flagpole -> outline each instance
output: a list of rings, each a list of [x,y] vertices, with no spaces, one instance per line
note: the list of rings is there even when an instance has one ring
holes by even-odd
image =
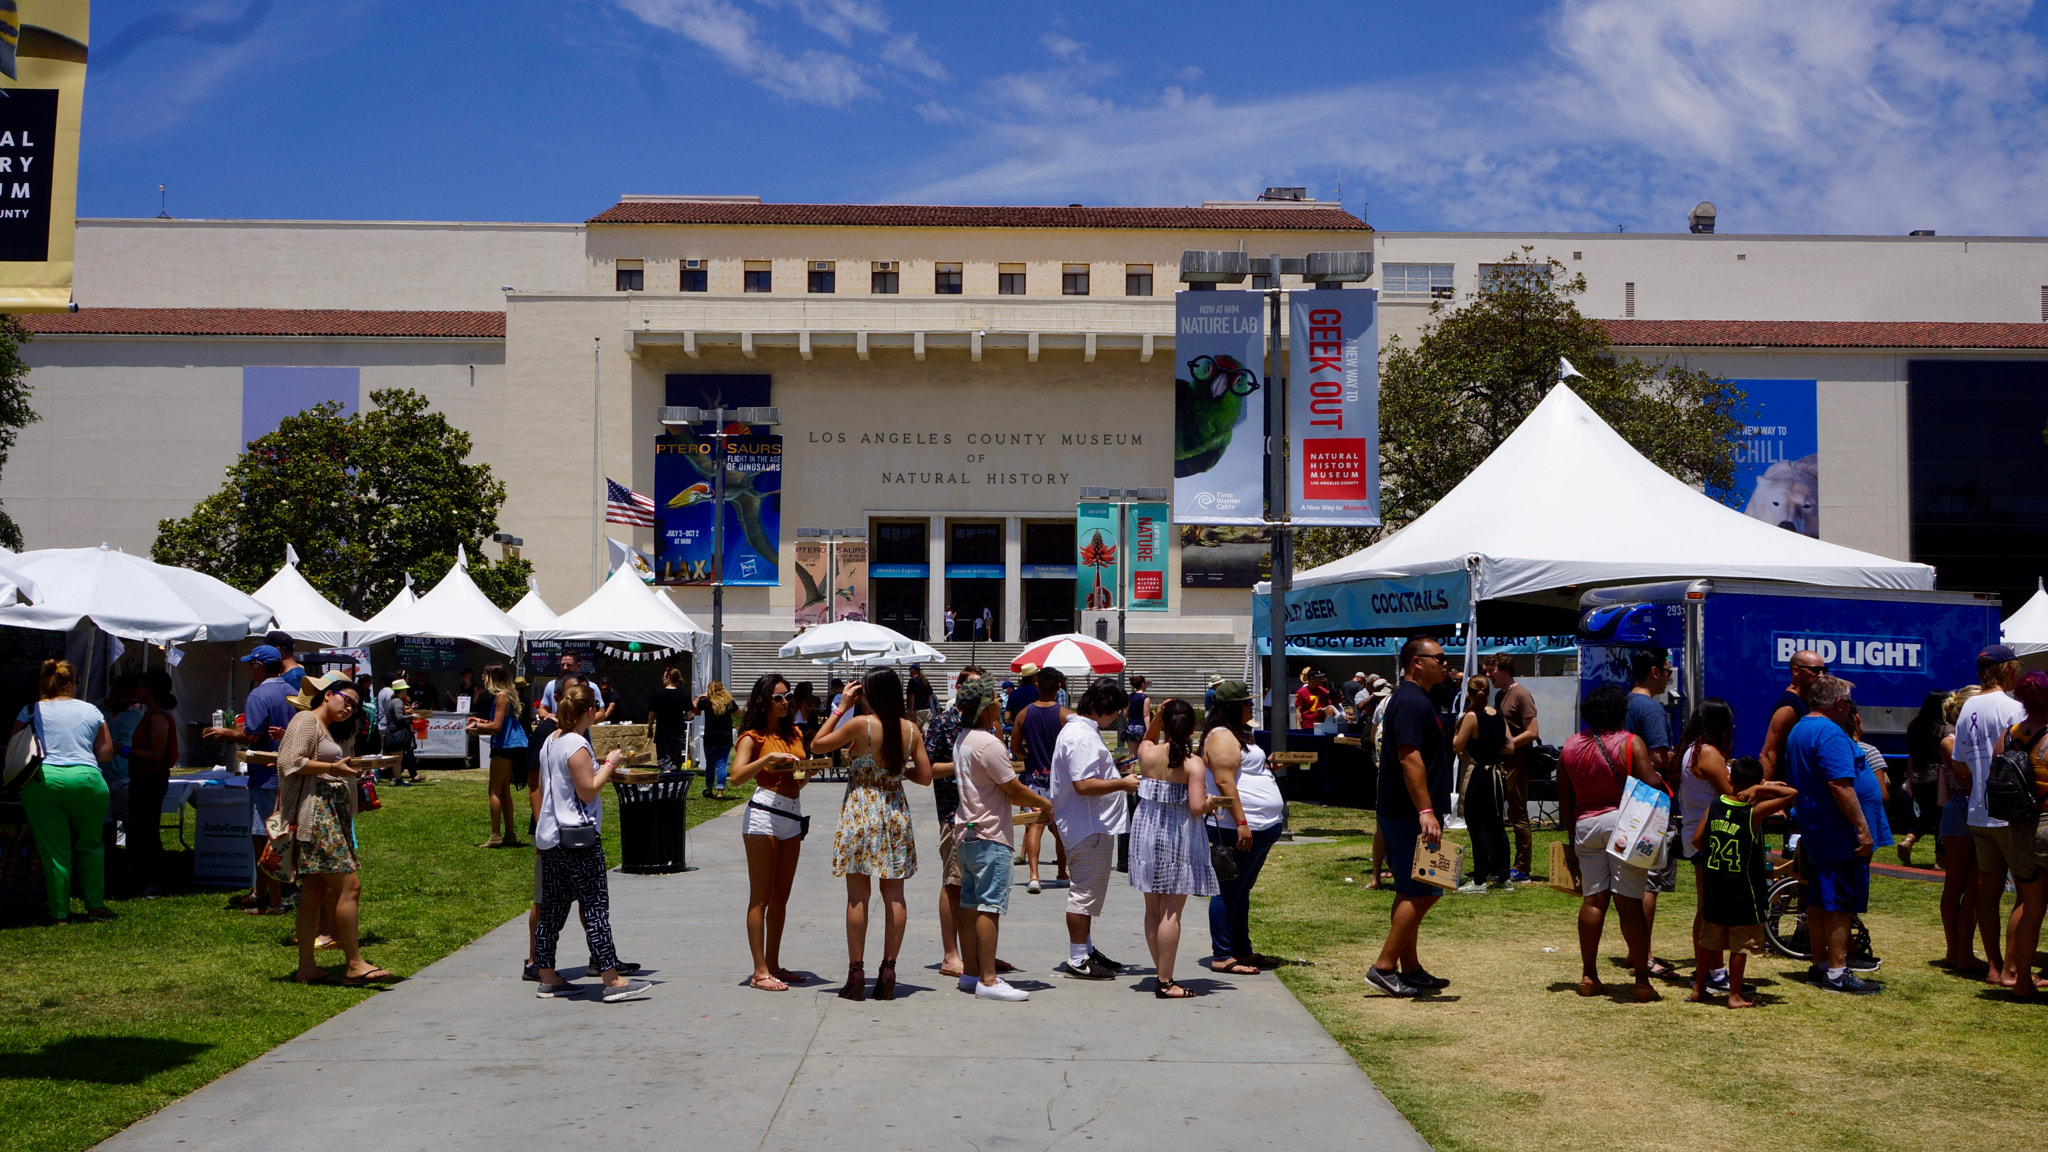
[[[608,508],[608,501],[601,470],[601,337],[594,337],[593,352],[593,484],[600,508]],[[599,587],[601,517],[593,517],[591,557],[591,588],[594,593]]]

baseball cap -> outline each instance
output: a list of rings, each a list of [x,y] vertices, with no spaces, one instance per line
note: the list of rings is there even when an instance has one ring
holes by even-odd
[[[958,686],[956,697],[961,716],[971,721],[978,718],[991,700],[998,698],[1001,689],[987,679],[976,679],[963,682]]]
[[[295,638],[290,634],[280,630],[270,630],[264,638],[265,643],[276,648],[281,652],[290,652],[295,651]]]
[[[2018,656],[2010,646],[2002,643],[1995,643],[1988,646],[1979,653],[1978,660],[1999,663],[2004,663],[2017,660]]]
[[[1215,687],[1215,701],[1220,704],[1237,703],[1250,700],[1250,690],[1244,682],[1239,680],[1221,680]]]
[[[248,663],[259,663],[273,665],[282,664],[282,655],[276,647],[266,643],[257,645],[249,654],[241,658],[241,662]]]

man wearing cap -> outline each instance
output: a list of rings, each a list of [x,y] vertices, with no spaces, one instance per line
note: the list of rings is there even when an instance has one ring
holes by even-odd
[[[2007,875],[2031,878],[2033,861],[2028,859],[2015,868],[2011,855],[2031,849],[2032,837],[2011,838],[2007,822],[1990,817],[1987,807],[1988,772],[2007,732],[2026,717],[2025,708],[2010,693],[2022,672],[2015,651],[2001,642],[1983,649],[1976,658],[1981,691],[1962,706],[1955,723],[1954,756],[1970,768],[1972,780],[1967,817],[1978,869],[1976,917],[1989,968],[1984,980],[1995,986],[2001,985],[2004,959],[2000,938],[2002,925],[1999,913]],[[2031,958],[2019,957],[2016,964],[2025,965]]]
[[[306,670],[295,658],[295,638],[285,631],[273,630],[267,633],[263,642],[278,650],[281,656],[281,669],[279,675],[295,693],[302,691],[302,683],[306,675]]]
[[[1219,673],[1209,675],[1205,691],[1204,710],[1205,715],[1214,710],[1216,693],[1218,686],[1225,682],[1225,677]]]
[[[203,733],[203,738],[247,745],[251,751],[275,753],[282,734],[296,713],[289,700],[295,688],[282,677],[284,657],[277,648],[267,643],[258,645],[240,661],[249,666],[253,685],[246,699],[240,727],[208,727]],[[274,764],[248,764],[247,790],[251,813],[250,832],[257,854],[269,838],[265,823],[276,805],[278,778]],[[254,915],[282,912],[281,891],[276,879],[258,873],[257,885],[243,905]]]
[[[1322,669],[1311,667],[1303,671],[1303,685],[1296,693],[1297,728],[1314,729],[1327,716],[1331,698],[1327,675]]]
[[[1003,718],[1006,725],[1014,724],[1017,714],[1041,698],[1037,683],[1037,675],[1040,669],[1036,664],[1027,662],[1017,668],[1018,676],[1017,685],[1002,706]]]

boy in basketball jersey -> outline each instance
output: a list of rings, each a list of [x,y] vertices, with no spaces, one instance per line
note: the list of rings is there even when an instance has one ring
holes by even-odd
[[[1767,947],[1765,927],[1767,868],[1760,829],[1766,819],[1790,808],[1799,794],[1790,784],[1763,780],[1763,766],[1757,758],[1743,757],[1730,762],[1730,780],[1736,791],[1733,796],[1717,796],[1694,834],[1695,864],[1699,868],[1701,921],[1697,939],[1695,979],[1689,1002],[1702,1003],[1708,999],[1709,953],[1727,952],[1729,1009],[1752,1007],[1756,1002],[1748,997],[1743,980],[1747,952],[1763,953]]]

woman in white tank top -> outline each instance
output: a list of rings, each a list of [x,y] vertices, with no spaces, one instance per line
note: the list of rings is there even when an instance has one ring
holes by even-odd
[[[1250,741],[1250,690],[1240,681],[1226,681],[1216,687],[1215,706],[1209,711],[1202,749],[1209,793],[1223,797],[1224,804],[1206,819],[1206,832],[1212,847],[1229,851],[1237,867],[1237,878],[1228,881],[1218,878],[1219,893],[1211,898],[1209,912],[1213,956],[1207,966],[1219,974],[1254,975],[1275,962],[1255,952],[1248,930],[1249,894],[1284,824],[1285,805],[1276,780],[1266,764],[1266,752]]]

